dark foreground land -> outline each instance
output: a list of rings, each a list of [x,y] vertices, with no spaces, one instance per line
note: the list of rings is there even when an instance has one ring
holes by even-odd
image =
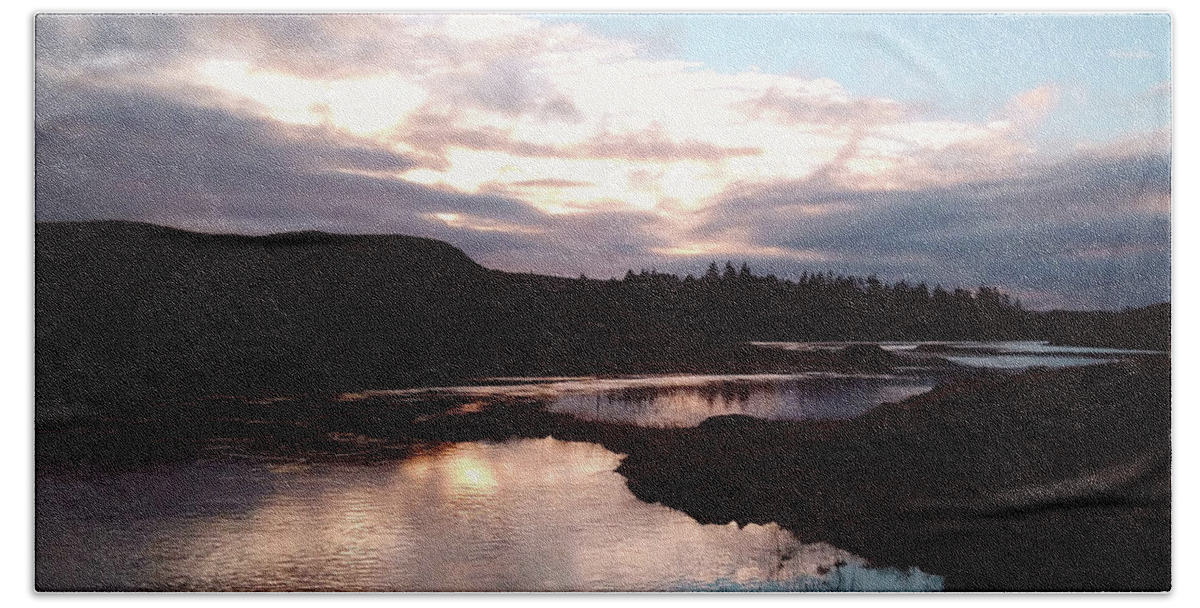
[[[472,412],[452,397],[339,399],[342,391],[438,384],[491,375],[535,374],[792,371],[810,369],[886,371],[898,362],[879,349],[860,347],[837,353],[802,354],[740,347],[739,340],[830,339],[811,323],[819,304],[848,327],[885,309],[869,308],[910,293],[895,287],[847,287],[844,301],[825,298],[842,287],[783,285],[750,276],[675,283],[654,276],[614,281],[514,275],[484,269],[445,243],[405,237],[344,237],[311,233],[262,237],[199,235],[144,225],[99,223],[37,226],[36,475],[80,474],[235,453],[268,459],[309,458],[355,461],[394,460],[428,443],[544,436],[598,443],[627,457],[618,470],[636,497],[684,511],[701,522],[778,522],[806,542],[826,541],[880,564],[940,574],[952,590],[1164,590],[1170,587],[1170,358],[1150,355],[1121,363],[1019,374],[960,373],[932,392],[841,422],[770,422],[739,416],[711,418],[694,429],[657,429],[583,421],[548,411],[536,400],[516,399]],[[989,309],[997,293],[960,297],[961,310],[978,312],[972,327],[939,325],[936,296],[928,296],[929,315],[889,336],[859,322],[855,339],[1042,339],[1077,344],[1169,349],[1169,304],[1119,313],[1029,313],[1010,306]],[[703,307],[686,308],[698,293]]]
[[[1123,363],[1012,375],[978,373],[898,404],[886,404],[857,419],[837,422],[769,422],[742,416],[712,417],[696,428],[658,429],[590,422],[544,411],[536,400],[515,400],[476,412],[464,412],[452,398],[413,401],[384,396],[357,401],[305,397],[264,404],[228,398],[161,408],[138,421],[107,419],[76,423],[38,432],[39,475],[134,466],[163,460],[211,457],[232,445],[244,456],[366,462],[405,457],[414,447],[439,442],[554,436],[559,439],[596,442],[627,457],[618,470],[635,496],[683,511],[703,523],[779,523],[807,542],[826,541],[885,566],[914,567],[944,576],[949,590],[1157,591],[1170,589],[1170,363],[1164,356]]]

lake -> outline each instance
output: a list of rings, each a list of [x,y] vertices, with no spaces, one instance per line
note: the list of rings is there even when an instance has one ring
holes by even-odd
[[[894,374],[845,374],[822,372],[791,374],[679,375],[608,378],[502,378],[489,385],[366,392],[342,395],[341,399],[390,398],[401,402],[432,397],[455,397],[463,399],[465,410],[479,410],[513,398],[541,400],[546,411],[567,414],[586,420],[651,427],[693,427],[709,417],[728,414],[742,414],[770,420],[819,420],[852,418],[884,402],[896,402],[930,390],[936,383],[936,377],[927,373]]]
[[[702,525],[684,513],[636,499],[616,470],[623,456],[596,444],[550,439],[514,438],[499,442],[472,441],[407,445],[400,456],[347,464],[302,454],[285,459],[214,449],[193,460],[107,473],[38,473],[36,492],[36,569],[40,589],[255,590],[933,590],[943,585],[937,574],[873,568],[861,558],[825,543],[802,543],[778,525]],[[1015,371],[1031,365],[1061,366],[1096,363],[1149,353],[1111,349],[1078,349],[1035,343],[881,343],[880,347],[905,359],[892,373],[831,373],[543,378],[493,378],[471,386],[365,391],[337,396],[338,403],[380,399],[399,408],[435,400],[452,404],[447,414],[480,412],[517,399],[535,402],[545,411],[591,421],[646,427],[691,427],[714,415],[742,414],[769,420],[824,420],[853,418],[885,402],[895,402],[931,389],[947,371],[944,363]],[[799,350],[842,349],[847,343],[769,343],[761,346]]]

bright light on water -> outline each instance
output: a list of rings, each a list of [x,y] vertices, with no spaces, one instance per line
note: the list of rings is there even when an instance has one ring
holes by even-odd
[[[37,557],[39,580],[77,589],[328,590],[546,590],[799,589],[854,588],[847,577],[866,566],[861,558],[823,543],[803,544],[777,525],[702,525],[681,512],[637,500],[614,470],[622,457],[594,444],[529,439],[498,443],[455,443],[407,460],[374,465],[335,465],[276,467],[250,463],[182,464],[92,480],[47,477],[39,480]],[[877,576],[853,575],[876,586],[884,579],[897,590],[941,588],[940,576],[873,569]]]
[[[548,411],[569,414],[581,419],[649,427],[694,427],[709,417],[728,414],[742,414],[768,420],[824,420],[853,418],[885,402],[897,402],[932,389],[936,380],[931,376],[866,373],[802,372],[791,374],[692,375],[645,376],[616,378],[505,378],[506,384],[372,391],[344,394],[339,399],[346,401],[374,398],[422,399],[432,395],[447,395],[472,400],[454,410],[456,414],[476,412],[509,399],[535,399],[544,402]]]
[[[758,347],[804,352],[833,351],[857,344],[873,344],[888,352],[918,360],[941,359],[967,367],[1023,371],[1035,367],[1049,367],[1054,368],[1111,363],[1123,357],[1164,354],[1158,351],[1072,346],[1057,346],[1037,341],[1006,341],[986,342],[964,341],[928,341],[924,342],[751,342]]]

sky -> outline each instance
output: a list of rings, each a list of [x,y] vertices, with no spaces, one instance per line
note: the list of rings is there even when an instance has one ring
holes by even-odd
[[[490,268],[571,276],[618,277],[630,268],[701,274],[711,260],[747,261],[756,271],[794,278],[807,270],[956,286],[996,285],[1032,308],[1117,309],[1170,299],[1172,116],[1171,20],[1165,14],[929,14],[227,15],[200,16],[39,16],[35,36],[35,216],[38,221],[128,219],[212,232],[266,233],[294,230],[409,234],[446,240]]]

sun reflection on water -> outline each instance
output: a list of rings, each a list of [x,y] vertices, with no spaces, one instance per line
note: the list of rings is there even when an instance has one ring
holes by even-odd
[[[753,583],[819,579],[839,562],[862,563],[857,557],[824,543],[802,544],[776,525],[702,525],[679,511],[637,500],[615,469],[623,457],[598,445],[546,439],[445,444],[391,465],[315,465],[309,468],[281,469],[241,462],[206,468],[183,464],[199,485],[186,495],[142,480],[110,479],[87,489],[40,485],[45,500],[66,500],[67,496],[92,497],[70,531],[40,527],[39,542],[54,538],[61,576],[79,587],[223,590],[492,590],[659,590],[702,587],[716,582]],[[131,520],[124,496],[141,496],[148,511]],[[248,479],[267,491],[237,490]],[[164,496],[136,494],[150,488]]]
[[[444,466],[450,471],[451,487],[457,487],[466,486],[474,490],[490,490],[495,488],[497,484],[488,465],[474,457],[466,455],[457,455]]]

